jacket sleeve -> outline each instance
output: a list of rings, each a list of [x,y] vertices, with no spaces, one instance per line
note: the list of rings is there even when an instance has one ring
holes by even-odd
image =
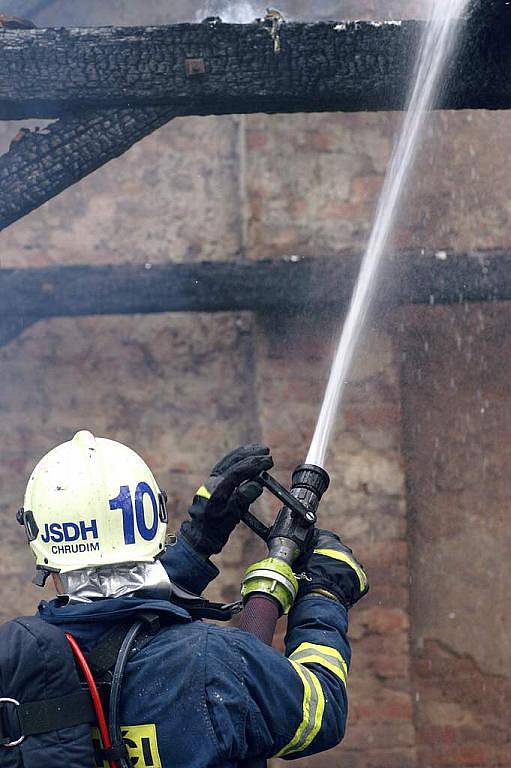
[[[290,612],[284,656],[247,633],[236,629],[232,634],[231,647],[236,647],[238,658],[238,682],[240,690],[236,707],[230,705],[236,698],[234,691],[228,691],[229,651],[223,650],[223,675],[210,676],[207,694],[214,727],[224,758],[246,759],[277,756],[291,759],[310,755],[333,747],[343,739],[347,715],[346,681],[350,662],[350,649],[347,637],[347,610],[337,602],[319,595],[308,595],[301,599]],[[214,649],[221,639],[216,635],[211,649],[216,656],[221,648]]]
[[[182,536],[178,534],[175,544],[167,547],[161,558],[162,563],[171,581],[175,583],[184,589],[197,595],[201,594],[208,585],[220,573],[212,562],[201,557]]]

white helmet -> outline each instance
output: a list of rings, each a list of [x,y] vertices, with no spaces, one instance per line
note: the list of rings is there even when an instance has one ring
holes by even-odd
[[[18,511],[18,519],[25,527],[30,546],[35,556],[39,574],[34,583],[43,584],[49,572],[66,572],[78,569],[130,562],[152,562],[165,546],[167,516],[165,503],[166,497],[160,490],[148,466],[134,451],[122,444],[106,438],[95,438],[89,431],[79,431],[72,440],[55,447],[40,460],[29,479],[22,508]]]

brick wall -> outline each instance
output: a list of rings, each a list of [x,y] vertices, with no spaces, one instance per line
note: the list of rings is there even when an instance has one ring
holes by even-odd
[[[403,408],[407,439],[411,557],[411,614],[414,685],[418,694],[416,718],[420,764],[440,766],[509,766],[511,761],[509,718],[511,683],[508,666],[511,650],[511,598],[506,584],[511,540],[509,527],[511,395],[509,356],[510,308],[476,305],[468,312],[465,307],[407,311],[404,344],[406,358],[403,370]]]
[[[508,447],[507,307],[404,310],[375,315],[357,355],[327,461],[333,484],[321,507],[322,522],[343,534],[369,569],[372,594],[350,614],[354,656],[350,687],[350,722],[345,745],[302,765],[355,768],[426,768],[430,766],[511,766],[506,710],[509,705],[509,594],[506,588]],[[194,491],[220,453],[240,442],[262,438],[273,447],[277,475],[283,482],[304,457],[311,436],[341,317],[215,314],[55,319],[37,324],[0,351],[0,405],[5,435],[1,450],[0,618],[31,611],[40,595],[28,584],[33,564],[13,517],[32,466],[44,452],[82,427],[130,444],[146,458],[169,493],[177,526]],[[2,267],[70,263],[143,263],[243,257],[251,259],[294,253],[342,258],[342,250],[364,247],[400,115],[360,114],[189,118],[176,121],[2,233]],[[463,249],[509,245],[511,185],[507,113],[440,113],[431,117],[395,235],[399,246]],[[58,1],[40,19],[49,23],[160,23],[194,17],[202,4],[125,0]],[[262,551],[258,541],[242,528],[219,559],[223,577],[210,590],[211,597],[234,598],[245,565]],[[426,3],[370,0],[340,4],[322,0],[313,7],[315,16],[411,16],[423,13]],[[0,124],[0,147],[5,148],[19,126]],[[292,3],[295,16],[311,14],[311,2]],[[265,500],[260,513],[268,518],[275,508]]]
[[[371,333],[360,349],[347,391],[344,411],[336,427],[328,464],[332,485],[320,508],[321,525],[342,532],[370,571],[373,588],[369,596],[351,615],[351,636],[354,654],[350,690],[351,713],[347,738],[341,747],[317,758],[298,761],[297,765],[330,766],[341,764],[353,768],[381,765],[392,767],[415,765],[409,649],[408,582],[404,478],[401,456],[399,369],[389,334],[383,328]],[[305,456],[322,394],[326,362],[338,331],[338,319],[317,317],[314,323],[299,317],[277,327],[271,319],[259,322],[257,338],[257,399],[263,438],[274,446],[280,478],[286,482],[298,460]]]

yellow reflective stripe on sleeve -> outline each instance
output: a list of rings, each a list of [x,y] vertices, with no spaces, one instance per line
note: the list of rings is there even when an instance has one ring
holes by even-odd
[[[304,692],[302,710],[303,714],[301,722],[292,739],[275,757],[279,757],[305,750],[312,742],[321,728],[325,704],[324,694],[317,676],[305,667],[289,659],[290,662],[302,681]]]
[[[347,665],[340,652],[331,647],[319,644],[303,643],[291,654],[290,659],[301,664],[314,663],[320,665],[334,673],[346,686],[348,672]]]
[[[205,485],[202,485],[197,491],[195,495],[205,499],[208,500],[211,498],[211,492],[207,489]]]
[[[347,553],[331,549],[315,549],[314,553],[326,556],[346,563],[351,566],[358,576],[361,590],[364,590],[367,586],[367,576],[359,565]]]

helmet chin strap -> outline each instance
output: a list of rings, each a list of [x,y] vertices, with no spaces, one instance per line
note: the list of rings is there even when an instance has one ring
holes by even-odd
[[[170,600],[172,592],[172,584],[161,562],[157,561],[146,563],[127,563],[85,568],[58,574],[54,581],[60,599],[68,603],[88,603],[96,599],[129,596],[145,597],[155,599]]]

